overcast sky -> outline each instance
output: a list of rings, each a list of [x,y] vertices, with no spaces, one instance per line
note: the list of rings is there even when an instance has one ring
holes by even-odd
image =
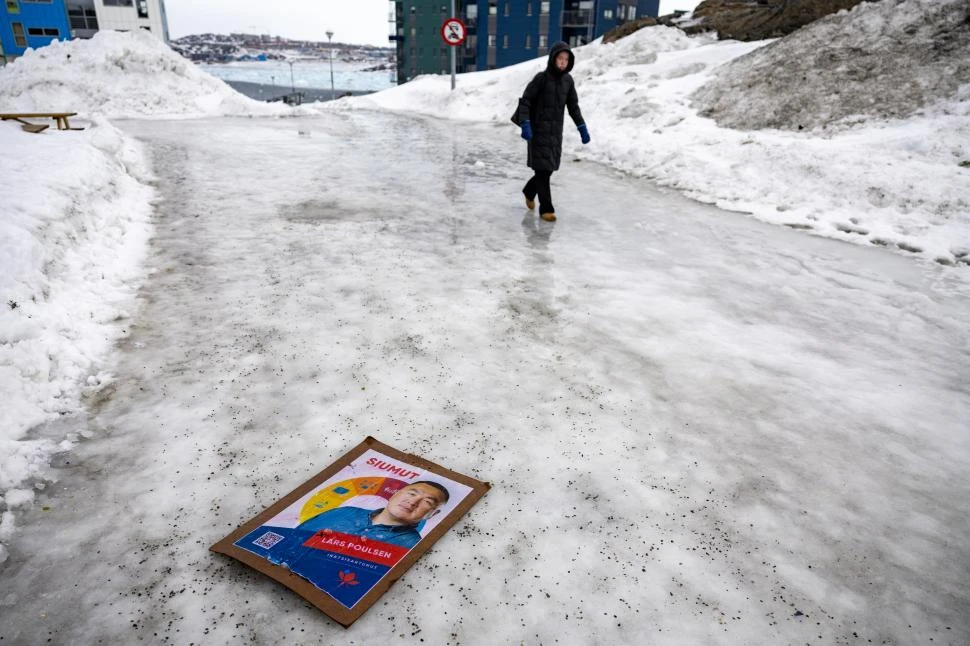
[[[267,34],[298,39],[325,41],[327,30],[334,31],[334,41],[387,46],[389,7],[389,0],[275,0],[271,3],[248,0],[165,0],[171,38],[178,38],[189,34],[242,32]],[[661,15],[677,9],[694,9],[699,0],[660,0]]]

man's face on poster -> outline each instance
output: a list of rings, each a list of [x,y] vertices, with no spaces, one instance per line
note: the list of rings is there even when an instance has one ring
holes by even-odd
[[[403,524],[415,524],[425,518],[445,501],[445,495],[435,487],[421,483],[406,486],[396,492],[389,498],[386,511],[394,520]]]

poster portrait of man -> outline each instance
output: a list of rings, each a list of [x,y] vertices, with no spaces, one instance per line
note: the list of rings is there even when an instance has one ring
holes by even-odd
[[[352,608],[445,519],[474,491],[474,483],[468,484],[376,449],[367,449],[318,485],[314,486],[233,542],[233,546],[298,575],[348,609]]]

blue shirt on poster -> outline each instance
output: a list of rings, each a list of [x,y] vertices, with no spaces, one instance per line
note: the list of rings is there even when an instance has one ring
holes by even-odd
[[[410,549],[419,542],[421,538],[416,525],[393,525],[373,524],[373,518],[382,510],[371,510],[357,507],[345,506],[324,512],[299,525],[296,529],[314,532],[322,530],[330,530],[404,547]]]

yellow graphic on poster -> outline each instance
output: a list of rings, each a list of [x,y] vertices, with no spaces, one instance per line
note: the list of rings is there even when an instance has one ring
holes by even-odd
[[[321,513],[340,506],[351,498],[362,495],[374,495],[387,497],[384,485],[387,478],[381,477],[360,477],[342,481],[318,492],[311,497],[302,508],[299,515],[299,522],[303,523]],[[400,482],[399,487],[406,483]]]

